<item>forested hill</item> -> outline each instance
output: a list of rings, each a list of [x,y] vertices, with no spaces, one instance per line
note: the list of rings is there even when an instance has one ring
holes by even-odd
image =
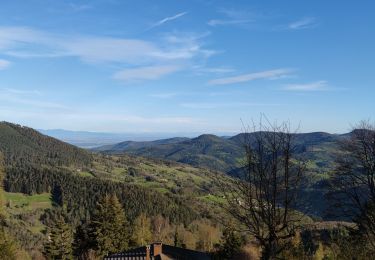
[[[147,142],[124,142],[113,145],[94,148],[93,150],[108,154],[119,154],[126,153],[140,156],[164,159],[185,163],[198,167],[202,167],[225,172],[232,173],[242,166],[241,163],[244,156],[243,144],[245,139],[254,140],[254,133],[249,134],[239,134],[229,138],[205,134],[193,139],[170,139]],[[334,152],[338,141],[343,136],[330,134],[322,132],[317,132],[313,133],[294,134],[297,153],[303,156],[315,166],[320,166],[326,169],[329,168],[333,161]]]
[[[195,225],[205,225],[209,228],[214,227],[213,215],[223,214],[214,203],[223,197],[221,192],[212,180],[219,177],[229,178],[222,174],[178,163],[125,155],[118,156],[95,154],[44,135],[30,128],[6,122],[0,122],[0,169],[4,169],[4,206],[0,205],[6,211],[5,229],[17,242],[17,244],[29,253],[41,255],[48,240],[47,233],[57,224],[57,220],[63,218],[72,230],[80,228],[88,233],[99,202],[107,195],[115,195],[123,208],[125,217],[130,222],[127,237],[132,231],[137,219],[143,214],[147,217],[147,221],[151,223],[151,219],[161,217],[169,226],[167,237],[172,241],[176,230],[181,233],[181,237],[189,232],[185,228],[194,229]],[[86,238],[81,246],[86,246],[86,242],[91,238]],[[191,248],[195,250],[195,243]]]
[[[27,127],[6,122],[0,122],[0,150],[4,155],[6,164],[23,164],[21,165],[30,164],[57,166],[86,166],[90,164],[92,160],[92,156],[89,152],[40,133],[32,128]]]

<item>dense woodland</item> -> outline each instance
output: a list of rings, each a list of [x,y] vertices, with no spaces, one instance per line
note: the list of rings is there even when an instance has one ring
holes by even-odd
[[[338,154],[344,155],[335,160],[331,178],[326,182],[331,188],[325,199],[336,209],[338,215],[346,217],[347,222],[335,222],[319,221],[300,212],[296,203],[302,203],[298,187],[304,187],[302,175],[311,173],[304,157],[296,156],[306,146],[299,143],[292,148],[293,135],[286,135],[288,129],[270,127],[246,143],[242,168],[247,175],[229,178],[221,173],[170,162],[133,157],[94,154],[43,135],[32,129],[8,123],[0,123],[0,239],[0,259],[100,259],[105,255],[140,246],[156,241],[211,253],[214,259],[368,259],[374,253],[373,180],[375,160],[375,133],[372,125],[363,123],[359,126],[365,131],[355,131],[337,147]]]

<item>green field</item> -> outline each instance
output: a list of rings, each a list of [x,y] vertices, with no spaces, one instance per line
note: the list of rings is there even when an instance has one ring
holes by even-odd
[[[9,209],[15,210],[18,209],[27,210],[44,209],[53,207],[52,206],[51,197],[50,193],[46,193],[31,195],[27,195],[20,193],[15,193],[5,192],[5,199]]]

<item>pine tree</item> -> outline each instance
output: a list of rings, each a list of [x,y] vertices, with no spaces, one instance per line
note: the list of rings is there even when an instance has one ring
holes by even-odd
[[[235,255],[240,252],[241,248],[243,244],[243,241],[241,237],[238,233],[234,231],[231,225],[229,225],[224,229],[223,234],[223,238],[222,236],[223,243],[220,248],[219,253],[219,259],[234,259]]]
[[[63,260],[72,259],[72,255],[73,249],[72,250],[73,237],[73,233],[71,227],[67,224],[62,216],[58,216],[56,220],[54,225],[49,229],[48,236],[48,241],[45,245],[45,254],[48,259],[59,259]]]
[[[94,216],[91,224],[92,234],[94,236],[97,250],[97,253],[102,256],[112,253],[124,251],[128,248],[129,236],[129,225],[127,219],[126,219],[124,210],[118,199],[115,195],[111,196],[107,195],[98,203],[96,212]]]
[[[2,221],[5,216],[3,215],[5,214],[4,211],[5,202],[4,193],[4,183],[5,175],[4,158],[2,153],[0,151],[0,222]]]
[[[132,238],[133,243],[138,246],[142,246],[146,245],[151,242],[152,237],[151,226],[151,222],[149,218],[144,214],[142,213],[141,215],[137,217],[134,223],[134,226]]]

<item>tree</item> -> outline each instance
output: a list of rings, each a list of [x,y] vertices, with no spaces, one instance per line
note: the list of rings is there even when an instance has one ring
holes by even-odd
[[[72,229],[65,221],[63,217],[59,215],[55,221],[55,224],[49,228],[48,235],[48,240],[45,246],[45,254],[48,259],[60,259],[64,260],[69,259],[73,259],[72,253],[73,253],[72,245],[73,239],[73,233]]]
[[[141,215],[136,218],[134,222],[134,226],[132,238],[133,243],[138,246],[142,246],[147,244],[151,242],[152,237],[151,228],[151,222],[149,218],[143,213]]]
[[[198,241],[197,246],[200,250],[208,252],[212,251],[214,248],[215,243],[218,242],[219,238],[220,238],[219,231],[216,227],[212,226],[209,222],[205,221],[203,221],[198,223],[197,227],[198,231]]]
[[[294,209],[297,208],[298,197],[297,195],[300,189],[301,177],[305,168],[304,164],[301,159],[295,156],[294,136],[290,131],[290,127],[287,123],[275,124],[268,122],[264,124],[261,119],[258,127],[254,124],[251,129],[253,133],[247,131],[243,136],[243,145],[246,156],[246,162],[243,173],[240,178],[229,181],[219,181],[225,196],[227,202],[223,207],[237,220],[244,225],[244,230],[250,233],[258,241],[262,248],[262,259],[275,259],[287,246],[289,240],[294,236],[302,218],[302,214],[296,214]]]
[[[89,231],[90,231],[87,225],[79,225],[76,229],[74,236],[73,249],[74,247],[74,256],[78,259],[91,259],[90,257],[90,253],[92,253],[94,247],[94,243],[93,239],[90,235]]]
[[[3,155],[0,151],[0,223],[5,216],[4,215],[5,198],[4,197],[4,186],[5,172],[5,168],[4,166],[5,164]]]
[[[218,251],[218,259],[234,259],[237,253],[238,254],[239,253],[244,242],[242,238],[238,232],[236,232],[232,224],[228,224],[223,231],[222,242]]]
[[[153,237],[154,241],[167,242],[163,240],[166,240],[170,231],[170,227],[169,220],[165,218],[159,214],[152,219],[152,223]]]
[[[129,225],[127,219],[126,219],[124,210],[118,199],[115,195],[107,195],[98,203],[96,211],[91,224],[92,234],[94,238],[96,246],[97,252],[99,255],[103,256],[108,254],[126,250],[128,248],[129,236]]]
[[[329,199],[331,199],[332,205],[336,210],[339,209],[339,215],[351,218],[351,220],[357,223],[358,230],[365,238],[365,240],[375,252],[375,125],[367,121],[363,121],[355,126],[349,137],[343,140],[340,145],[340,152],[337,157],[337,166],[331,182],[331,190],[329,194]]]
[[[52,202],[55,207],[62,207],[63,205],[63,193],[62,189],[60,185],[54,185],[52,190],[51,192],[51,196]]]

